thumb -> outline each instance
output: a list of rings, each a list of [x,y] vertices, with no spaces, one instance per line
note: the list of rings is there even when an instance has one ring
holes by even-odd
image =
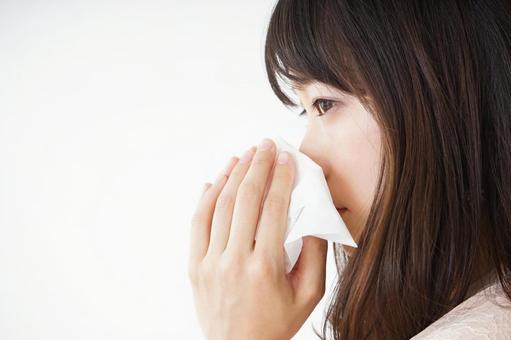
[[[326,269],[326,264],[328,245],[328,241],[312,236],[303,236],[303,246],[296,265],[296,277],[300,280],[297,283],[297,296],[306,299],[309,303],[312,298],[316,304],[321,299],[325,291]]]

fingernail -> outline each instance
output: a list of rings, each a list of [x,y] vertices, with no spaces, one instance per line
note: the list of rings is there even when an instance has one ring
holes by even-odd
[[[259,147],[259,149],[262,150],[266,150],[270,149],[273,145],[273,144],[270,139],[266,138],[265,138],[260,142]]]
[[[246,163],[250,161],[253,157],[255,149],[256,148],[252,147],[244,153],[240,159],[240,163]]]
[[[288,162],[289,156],[287,152],[283,151],[280,151],[278,157],[278,163],[281,164],[286,164]]]

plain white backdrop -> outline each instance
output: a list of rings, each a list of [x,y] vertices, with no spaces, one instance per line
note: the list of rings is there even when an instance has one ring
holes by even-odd
[[[275,0],[241,1],[115,1],[111,0],[53,1],[3,1],[0,5],[0,336],[2,340],[158,339],[201,339],[202,335],[195,313],[187,272],[190,221],[202,183],[213,180],[229,158],[256,144],[264,137],[280,134],[297,147],[305,130],[305,119],[283,106],[272,93],[266,78],[263,55],[265,31]],[[327,294],[294,339],[315,339],[311,326],[320,329],[334,274],[333,255],[329,244]]]

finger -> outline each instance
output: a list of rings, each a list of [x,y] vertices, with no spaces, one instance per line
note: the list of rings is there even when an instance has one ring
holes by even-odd
[[[306,304],[311,303],[317,303],[324,294],[325,290],[326,270],[327,249],[328,243],[326,240],[311,236],[305,236],[303,239],[302,249],[298,260],[296,264],[296,277],[300,278],[297,289],[297,296],[302,299],[302,302]]]
[[[224,251],[228,242],[231,227],[232,217],[234,207],[238,188],[249,168],[251,159],[255,151],[256,147],[250,147],[236,164],[220,195],[217,200],[211,228],[211,236],[208,253],[212,253],[219,254]]]
[[[227,176],[230,172],[237,159],[238,158],[232,157],[224,171],[221,172],[213,184],[209,186],[207,191],[205,191],[199,200],[198,205],[192,217],[191,227],[189,263],[191,269],[198,264],[206,254],[209,244],[212,218],[217,198],[226,182]]]
[[[284,247],[283,247],[285,234],[287,227],[288,213],[290,198],[294,180],[294,165],[293,160],[290,154],[286,152],[281,152],[273,170],[273,176],[268,193],[264,202],[257,232],[257,241],[254,251],[266,255],[279,259],[283,258]]]
[[[198,196],[197,201],[201,199],[202,198],[204,194],[207,190],[212,184],[208,182],[205,183],[204,182],[201,188],[201,191]]]
[[[253,248],[255,231],[262,205],[262,200],[266,189],[268,177],[272,169],[275,157],[276,144],[270,139],[265,138],[260,144],[255,154],[252,162],[245,177],[238,188],[228,243],[226,247],[235,251],[242,252],[251,252]]]
[[[201,197],[207,190],[212,184],[213,183],[207,183],[209,182],[205,183],[204,183],[201,194]]]

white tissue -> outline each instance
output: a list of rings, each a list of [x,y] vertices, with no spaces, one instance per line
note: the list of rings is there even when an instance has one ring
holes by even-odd
[[[295,175],[288,213],[288,220],[284,244],[286,273],[290,272],[297,261],[302,248],[302,237],[310,235],[330,241],[356,247],[357,246],[334,204],[322,168],[309,157],[285,141],[281,136],[270,138],[277,144],[277,151],[283,150],[289,152],[295,164]],[[269,188],[269,184],[266,189],[265,198]],[[255,236],[257,240],[257,230]]]

